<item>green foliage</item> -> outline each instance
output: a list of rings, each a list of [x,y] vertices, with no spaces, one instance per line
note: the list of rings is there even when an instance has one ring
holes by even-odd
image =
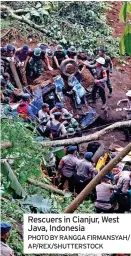
[[[127,18],[128,16],[126,15],[130,15],[131,17],[131,2],[126,2],[128,1],[124,2],[120,11],[120,12],[119,16],[121,20],[125,22],[125,26],[124,33],[121,38],[120,43],[120,54],[123,55],[126,53],[127,54],[130,56],[131,56],[131,23],[128,23]]]
[[[26,194],[20,183],[18,181],[16,176],[10,166],[7,161],[3,161],[5,162],[2,162],[1,166],[1,170],[3,174],[3,176],[4,174],[9,182],[9,185],[16,193],[18,195],[21,197],[25,197],[26,195]]]
[[[47,147],[46,149],[42,147],[39,143],[35,141],[35,138],[30,131],[26,128],[25,129],[25,124],[16,120],[2,120],[1,129],[1,134],[2,132],[1,139],[4,140],[8,140],[12,142],[12,147],[8,149],[2,150],[2,154],[1,157],[8,160],[16,174],[20,183],[24,184],[29,177],[40,177],[41,173],[40,168],[40,162],[43,160],[46,164],[46,160],[48,160],[49,154],[49,150]],[[9,159],[12,158],[11,160]]]
[[[71,45],[75,45],[78,50],[85,49],[89,55],[93,55],[96,48],[101,45],[104,45],[108,50],[107,54],[109,54],[112,56],[117,57],[119,53],[119,40],[112,37],[112,31],[110,27],[106,23],[106,15],[104,11],[110,9],[110,7],[108,4],[101,2],[82,2],[70,1],[64,2],[60,1],[50,2],[40,1],[42,2],[26,2],[26,7],[23,1],[19,7],[19,8],[23,8],[28,11],[26,14],[22,14],[26,18],[43,27],[49,32],[50,38],[53,41],[63,45],[66,49]],[[12,3],[8,3],[13,9],[18,9],[18,7],[16,8],[16,5]],[[23,30],[25,30],[25,27],[29,28],[24,23]],[[47,41],[50,39],[48,37]]]
[[[120,11],[119,16],[120,20],[126,22],[127,20],[127,16],[128,14],[131,15],[131,2],[129,2],[125,1],[122,6]]]
[[[123,54],[124,56],[125,52],[129,55],[131,56],[131,24],[126,24],[124,34],[121,39],[120,42],[120,52],[122,56]]]

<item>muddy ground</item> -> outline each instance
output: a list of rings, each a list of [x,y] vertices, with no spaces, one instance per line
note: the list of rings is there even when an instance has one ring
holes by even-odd
[[[111,78],[111,82],[113,86],[113,94],[112,98],[107,98],[107,108],[105,111],[101,110],[101,101],[102,100],[98,99],[96,105],[91,105],[100,115],[102,117],[108,121],[114,122],[120,120],[124,120],[125,118],[125,113],[123,112],[116,112],[117,102],[121,99],[125,98],[125,93],[126,95],[127,90],[131,89],[131,57],[125,57],[124,59],[125,63],[119,63],[121,62],[117,59],[112,59],[114,66],[114,68],[113,73]],[[124,27],[123,23],[119,21],[119,13],[122,3],[123,2],[109,2],[109,3],[112,7],[112,8],[107,14],[107,22],[113,29],[113,34],[112,32],[113,37],[119,37],[122,35]],[[102,139],[102,140],[107,148],[111,143],[115,142],[120,145],[123,146],[128,143],[124,141],[124,137],[123,133],[119,131],[116,131],[106,135]],[[23,44],[28,43],[32,49],[35,47],[38,41],[38,39],[34,40],[33,42],[29,42],[26,40],[20,37],[20,35],[16,33],[17,34],[14,41],[14,45],[17,47],[21,47]],[[91,85],[92,80],[91,76],[87,70],[86,70],[83,75],[83,83],[85,87],[88,87],[90,83]],[[68,98],[66,102],[66,107],[70,110],[71,110],[73,106],[74,114],[77,114],[77,112]],[[44,80],[49,80],[52,76],[50,73],[50,71],[46,71],[44,75]],[[108,95],[108,89],[106,88],[107,97]],[[85,106],[84,111],[86,111],[86,107]]]

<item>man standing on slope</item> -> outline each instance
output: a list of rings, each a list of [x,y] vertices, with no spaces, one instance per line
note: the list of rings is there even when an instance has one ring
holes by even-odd
[[[112,96],[112,85],[110,80],[110,76],[112,76],[113,66],[113,65],[112,61],[110,57],[105,55],[105,51],[104,47],[100,47],[98,53],[98,55],[97,55],[95,60],[90,62],[91,65],[96,63],[96,60],[100,57],[104,58],[105,60],[105,64],[102,66],[105,67],[107,75],[107,79],[106,83],[109,90],[109,94],[108,97],[111,98]]]

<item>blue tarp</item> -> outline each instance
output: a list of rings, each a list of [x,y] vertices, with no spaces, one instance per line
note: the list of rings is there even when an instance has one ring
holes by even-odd
[[[75,76],[71,77],[69,77],[68,80],[69,85],[73,87],[72,90],[73,88],[73,90],[76,94],[76,98],[78,106],[80,103],[81,105],[81,98],[85,96],[86,92],[84,88],[79,82]]]
[[[86,113],[85,114],[83,118],[81,119],[80,124],[80,125],[82,129],[86,128],[93,123],[94,123],[94,122],[98,117],[99,116],[95,110],[93,108],[89,107],[88,108],[88,112]]]

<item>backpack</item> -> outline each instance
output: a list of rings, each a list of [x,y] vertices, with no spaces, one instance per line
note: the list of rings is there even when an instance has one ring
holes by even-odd
[[[61,130],[60,128],[61,124],[62,123],[60,123],[56,125],[55,126],[51,120],[50,125],[50,131],[54,139],[55,138],[56,138],[60,136]]]

